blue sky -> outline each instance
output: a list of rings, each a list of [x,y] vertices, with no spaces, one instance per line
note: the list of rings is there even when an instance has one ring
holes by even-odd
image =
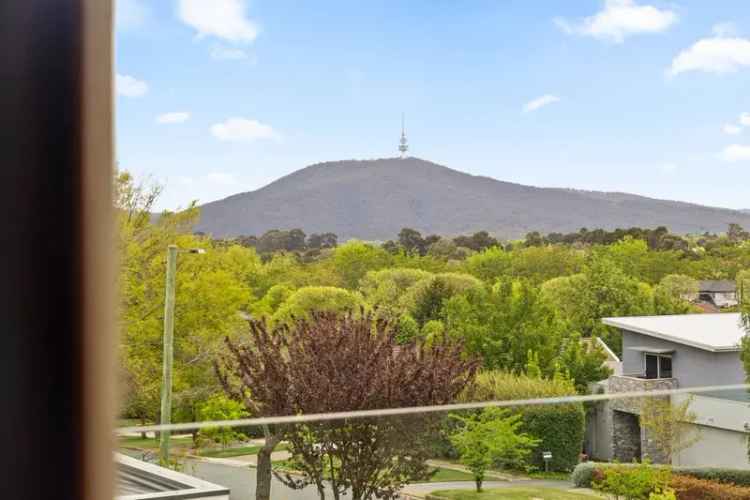
[[[165,184],[160,208],[177,208],[195,199],[204,202],[257,188],[309,164],[329,160],[395,157],[402,111],[405,115],[412,155],[467,172],[531,185],[619,191],[735,208],[750,208],[750,6],[745,0],[663,2],[655,0],[452,1],[448,0],[373,1],[218,0],[118,0],[116,42],[117,101],[117,154],[120,167]]]

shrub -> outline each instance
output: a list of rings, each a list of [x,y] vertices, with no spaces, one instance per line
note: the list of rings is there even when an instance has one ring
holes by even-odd
[[[521,414],[523,423],[522,431],[540,440],[536,452],[532,454],[530,462],[535,468],[543,469],[545,465],[541,453],[548,450],[553,455],[548,467],[553,471],[571,471],[578,463],[585,431],[585,415],[582,403],[553,405],[528,406],[512,410]],[[576,391],[572,383],[566,380],[547,380],[534,378],[497,371],[479,373],[473,386],[464,393],[462,399],[466,401],[504,400],[575,395]]]
[[[750,500],[750,487],[744,487],[702,479],[684,475],[675,475],[671,480],[670,485],[675,491],[679,500]]]
[[[709,481],[722,484],[722,486],[727,485],[750,487],[750,470],[715,468],[702,468],[676,467],[672,469],[675,474],[679,474],[680,478],[687,477]],[[577,465],[574,470],[571,476],[572,481],[576,487],[590,488],[595,480],[601,481],[604,469],[615,467],[637,467],[637,464],[616,464],[592,462],[585,462]],[[677,491],[678,498],[682,498]]]
[[[397,344],[404,345],[412,342],[419,336],[419,327],[416,321],[408,314],[404,314],[399,319],[397,325],[396,338]]]
[[[671,469],[663,467],[653,467],[646,463],[632,466],[615,465],[601,469],[594,470],[593,488],[618,498],[622,497],[635,500],[648,500],[651,494],[663,492],[670,483]]]
[[[598,464],[589,461],[580,463],[575,467],[571,475],[571,480],[576,487],[590,488],[592,484],[592,480],[594,472]]]
[[[677,500],[674,490],[670,488],[666,488],[663,492],[656,493],[651,493],[648,500]]]
[[[697,468],[679,467],[674,470],[680,474],[694,477],[699,479],[703,479],[715,481],[723,483],[728,483],[740,486],[750,486],[750,470],[717,468]]]

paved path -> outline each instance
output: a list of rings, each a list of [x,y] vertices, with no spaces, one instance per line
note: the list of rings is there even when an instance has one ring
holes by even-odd
[[[402,493],[408,497],[417,498],[423,498],[428,494],[434,491],[450,489],[460,489],[471,490],[475,489],[475,483],[470,481],[463,481],[459,482],[421,483],[411,484],[403,488]],[[496,481],[485,481],[482,487],[486,489],[495,488],[510,488],[541,487],[568,490],[574,486],[569,481],[543,480],[532,480]]]

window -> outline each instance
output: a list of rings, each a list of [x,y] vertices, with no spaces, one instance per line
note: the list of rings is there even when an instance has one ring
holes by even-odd
[[[666,378],[672,378],[672,361],[671,356],[651,354],[645,354],[645,358],[644,362],[645,368],[645,378],[649,379]]]

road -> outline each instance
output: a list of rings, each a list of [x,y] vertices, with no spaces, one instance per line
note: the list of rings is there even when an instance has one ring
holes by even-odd
[[[243,467],[199,460],[188,460],[183,472],[222,486],[229,488],[231,492],[230,500],[254,500],[256,482],[255,478],[256,470],[250,467]],[[271,497],[275,500],[320,500],[315,487],[308,487],[303,490],[294,490],[289,488],[274,477],[272,481]],[[485,488],[534,487],[543,487],[567,490],[573,487],[569,481],[539,480],[515,480],[513,481],[488,481],[484,483]],[[426,494],[436,490],[455,489],[474,489],[474,482],[448,482],[444,483],[427,483],[411,484],[404,488],[404,493],[422,499]]]
[[[183,472],[230,489],[230,500],[254,500],[255,496],[256,476],[256,469],[248,467],[240,467],[202,461],[188,460]],[[274,477],[272,481],[271,497],[275,500],[320,500],[317,491],[314,487],[309,487],[303,490],[294,490],[289,488]]]

